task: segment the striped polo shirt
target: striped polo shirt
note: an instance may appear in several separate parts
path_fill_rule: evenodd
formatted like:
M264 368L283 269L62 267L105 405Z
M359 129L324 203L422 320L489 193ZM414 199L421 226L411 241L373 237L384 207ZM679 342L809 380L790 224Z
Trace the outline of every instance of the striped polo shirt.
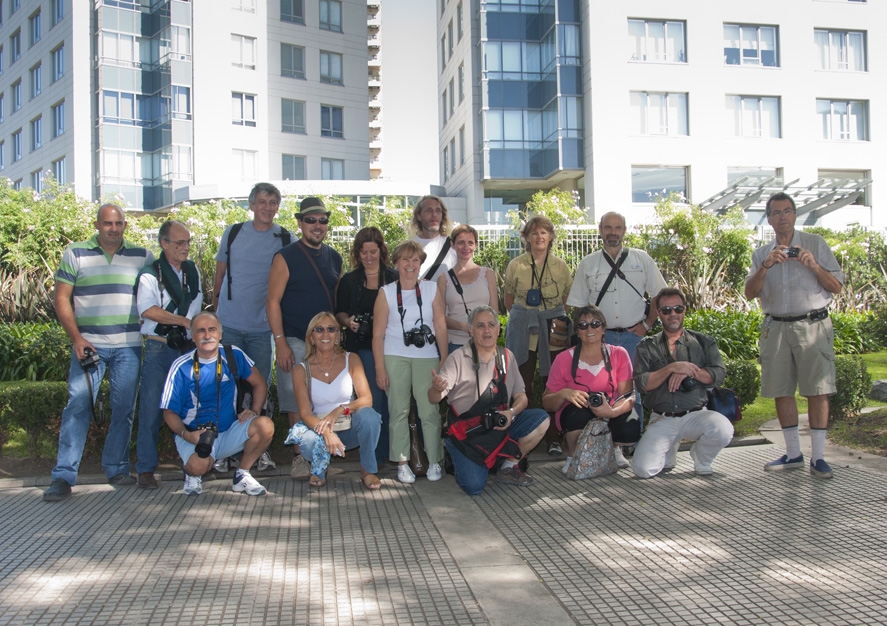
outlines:
M134 290L139 271L154 260L153 252L124 241L120 249L111 256L100 247L97 232L88 241L71 243L65 250L55 280L73 285L73 307L76 324L84 338L96 347L110 348L129 346L141 346L142 340Z

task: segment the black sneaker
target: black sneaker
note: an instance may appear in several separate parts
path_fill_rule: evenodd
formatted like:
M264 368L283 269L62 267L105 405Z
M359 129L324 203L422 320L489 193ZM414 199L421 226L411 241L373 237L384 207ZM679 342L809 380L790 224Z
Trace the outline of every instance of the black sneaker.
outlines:
M54 479L48 489L43 494L43 501L50 502L60 501L70 496L72 491L71 485L62 479Z

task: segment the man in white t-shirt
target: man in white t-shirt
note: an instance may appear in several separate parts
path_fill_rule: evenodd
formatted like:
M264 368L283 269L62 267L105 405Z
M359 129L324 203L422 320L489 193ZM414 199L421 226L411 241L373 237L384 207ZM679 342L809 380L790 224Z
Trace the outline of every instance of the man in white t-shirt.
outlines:
M424 248L426 255L426 259L422 264L420 270L420 278L428 280L435 280L449 269L455 266L456 260L455 251L450 244L448 235L451 226L448 216L447 209L441 198L431 195L421 197L414 207L411 225L416 234L412 239ZM440 254L446 247L446 253Z

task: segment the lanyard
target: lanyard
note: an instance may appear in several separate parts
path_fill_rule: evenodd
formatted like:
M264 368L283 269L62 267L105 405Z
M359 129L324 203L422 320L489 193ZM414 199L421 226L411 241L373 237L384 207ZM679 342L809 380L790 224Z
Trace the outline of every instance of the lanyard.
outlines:
M546 253L545 260L543 264L542 269L537 277L536 270L536 266L534 258L531 252L530 256L531 260L532 271L532 275L530 287L532 289L534 281L538 285L541 294L541 281L544 275L545 270L547 266L548 258L548 253Z
M612 390L612 397L615 397L616 391L616 386L613 380L611 363L609 357L609 350L607 345L602 342L601 346L605 370L607 371L608 375L609 384ZM575 346L572 359L571 374L575 384L581 385L591 392L590 388L577 380L577 375L581 349L581 342Z
M456 290L457 294L461 297L466 314L466 316L470 316L464 296L464 292L460 282L457 277L453 269L449 269L448 274L452 281Z
M193 363L193 376L196 386L196 397L195 426L198 419L200 404L200 364L198 355L195 349ZM220 422L218 417L220 398L222 375L222 362L221 353L218 352L216 362L216 388L217 392L215 412L216 410L216 423Z

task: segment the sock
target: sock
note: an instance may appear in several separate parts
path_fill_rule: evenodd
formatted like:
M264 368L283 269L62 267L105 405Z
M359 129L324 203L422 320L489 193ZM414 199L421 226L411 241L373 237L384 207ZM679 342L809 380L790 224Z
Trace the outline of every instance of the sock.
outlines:
M789 459L794 459L801 455L800 445L798 431L798 426L783 428L782 431L784 436L786 448L786 454Z
M235 473L235 478L239 478L245 474L249 474L251 473L247 470L242 469L238 468Z
M503 461L501 468L501 469L505 470L514 467L518 463L512 459L511 459Z
M569 466L572 460L572 456L567 456L564 464L561 471L566 474L569 468Z
M814 462L820 459L824 459L824 447L826 436L826 429L817 429L811 428L810 432L812 444L811 462Z

